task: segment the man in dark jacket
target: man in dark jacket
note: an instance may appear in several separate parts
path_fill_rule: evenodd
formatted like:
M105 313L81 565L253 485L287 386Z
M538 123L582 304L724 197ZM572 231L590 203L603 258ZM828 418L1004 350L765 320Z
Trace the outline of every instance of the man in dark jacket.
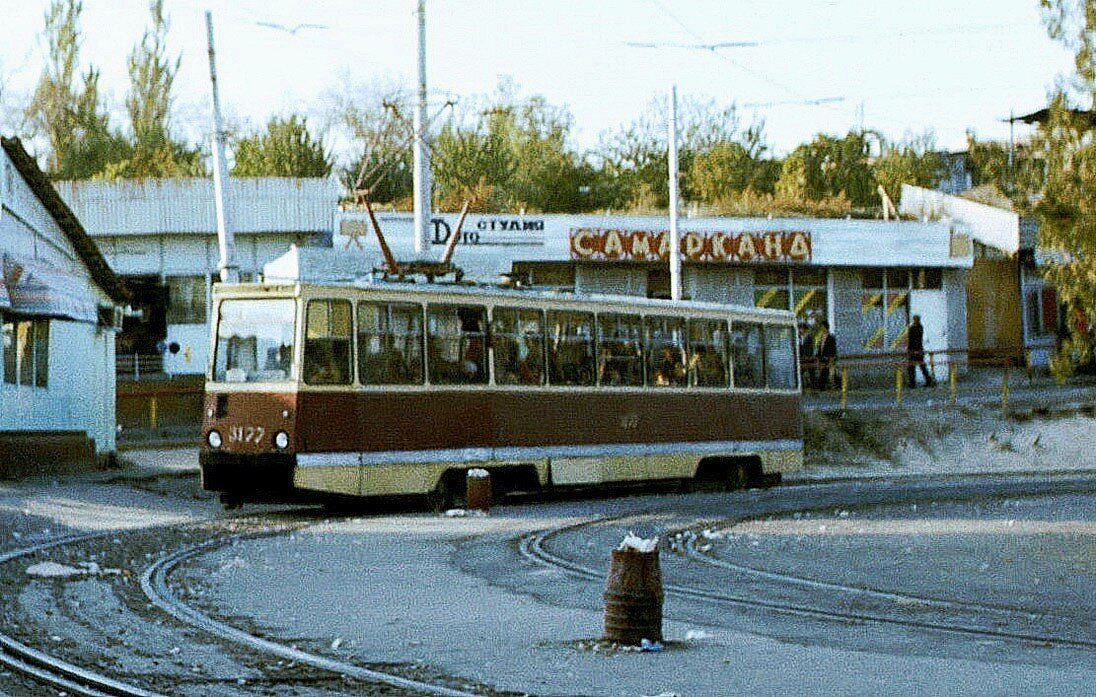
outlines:
M916 387L916 369L918 365L923 375L925 386L931 387L935 384L935 380L929 372L924 360L924 348L923 344L924 328L919 315L914 315L908 331L907 344L907 375L909 388Z
M829 384L832 376L836 361L837 355L836 339L830 332L828 323L824 321L820 323L821 333L817 355L819 367L818 388L822 390L828 389Z

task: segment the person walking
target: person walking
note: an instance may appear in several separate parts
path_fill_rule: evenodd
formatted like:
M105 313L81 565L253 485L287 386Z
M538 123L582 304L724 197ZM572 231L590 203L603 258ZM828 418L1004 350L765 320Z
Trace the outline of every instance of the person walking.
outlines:
M820 323L821 333L821 339L818 345L817 355L819 368L818 375L818 389L823 390L828 389L837 358L837 350L836 339L830 332L828 323L824 321Z
M804 323L799 325L800 341L799 354L802 373L801 379L801 383L804 389L815 387L817 380L815 363L816 364L814 339L812 335L811 327Z
M935 380L929 372L924 360L924 348L923 344L924 328L919 315L914 315L908 331L907 342L907 369L908 387L916 387L916 369L919 365L923 377L925 387L931 387L935 385Z

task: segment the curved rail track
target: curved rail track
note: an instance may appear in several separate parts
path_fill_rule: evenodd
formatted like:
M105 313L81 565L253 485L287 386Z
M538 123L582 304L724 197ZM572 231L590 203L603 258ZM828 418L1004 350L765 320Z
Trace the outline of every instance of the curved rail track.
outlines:
M173 569L190 558L242 540L282 534L304 527L304 523L293 523L242 534L238 533L216 537L197 544L188 545L162 556L143 570L140 577L141 588L151 604L179 621L238 646L244 647L256 656L276 657L324 671L337 679L351 678L373 685L385 685L399 690L401 694L417 694L441 697L479 697L486 693L460 690L338 660L258 637L216 620L185 604L171 588L168 579ZM41 649L30 646L7 634L0 634L0 665L13 673L66 693L83 697L163 697L163 693L83 667ZM17 561L48 550L118 535L116 531L65 536L0 554L0 565ZM192 525L197 528L208 522ZM242 685L238 692L247 692Z
M708 574L701 583L662 583L665 595L820 620L887 625L975 637L1027 642L1041 645L1070 647L1088 651L1096 650L1096 636L1086 632L1086 625L1071 617L994 604L970 603L823 581L758 568L718 557L699 531L713 527L726 526L774 513L765 511L749 515L689 524L665 532L677 539L673 546L685 560L730 574L729 578L714 579ZM639 513L602 517L530 534L520 539L519 552L526 559L584 579L604 581L605 568L549 550L558 538L582 533L600 525L622 530L631 527L630 521L642 521L655 512L650 510ZM771 592L748 594L712 590L712 586L744 585L733 580L749 579L751 588L768 588ZM985 498L985 493L975 484L968 490L946 492L944 500L960 501ZM787 589L803 592L804 600L796 602L785 599ZM1090 493L1092 479L1082 479L1077 492ZM810 506L799 511L832 510L833 502L820 507ZM796 509L780 509L779 516L793 513ZM1061 491L1060 483L1048 488ZM863 505L880 505L883 501Z

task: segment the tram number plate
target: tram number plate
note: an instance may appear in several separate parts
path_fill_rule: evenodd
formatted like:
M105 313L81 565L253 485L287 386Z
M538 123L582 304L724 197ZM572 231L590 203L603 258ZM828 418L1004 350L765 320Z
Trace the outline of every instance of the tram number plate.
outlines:
M258 444L263 438L265 434L265 429L260 426L234 426L229 429L229 441L232 442Z

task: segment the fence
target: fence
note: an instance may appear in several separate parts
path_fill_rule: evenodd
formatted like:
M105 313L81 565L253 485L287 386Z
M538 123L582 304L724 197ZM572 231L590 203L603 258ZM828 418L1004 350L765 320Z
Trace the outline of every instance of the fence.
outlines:
M116 354L116 374L119 378L139 380L153 376L163 376L163 357L159 354Z
M833 384L840 389L840 405L842 410L847 409L849 391L854 390L854 378L856 389L877 389L893 378L894 405L902 407L906 392L912 385L907 384L909 376L924 365L934 383L940 381L939 368L945 365L949 400L952 405L957 404L960 369L981 368L1000 369L999 391L1002 410L1007 413L1008 409L1010 379L1022 371L1030 383L1034 374L1029 365L1019 365L1015 352L988 353L982 352L973 357L966 348L924 352L924 361L909 361L906 353L857 354L842 357L828 364L821 359L812 357L801 359L803 386L808 389L814 375L826 375L822 383Z

